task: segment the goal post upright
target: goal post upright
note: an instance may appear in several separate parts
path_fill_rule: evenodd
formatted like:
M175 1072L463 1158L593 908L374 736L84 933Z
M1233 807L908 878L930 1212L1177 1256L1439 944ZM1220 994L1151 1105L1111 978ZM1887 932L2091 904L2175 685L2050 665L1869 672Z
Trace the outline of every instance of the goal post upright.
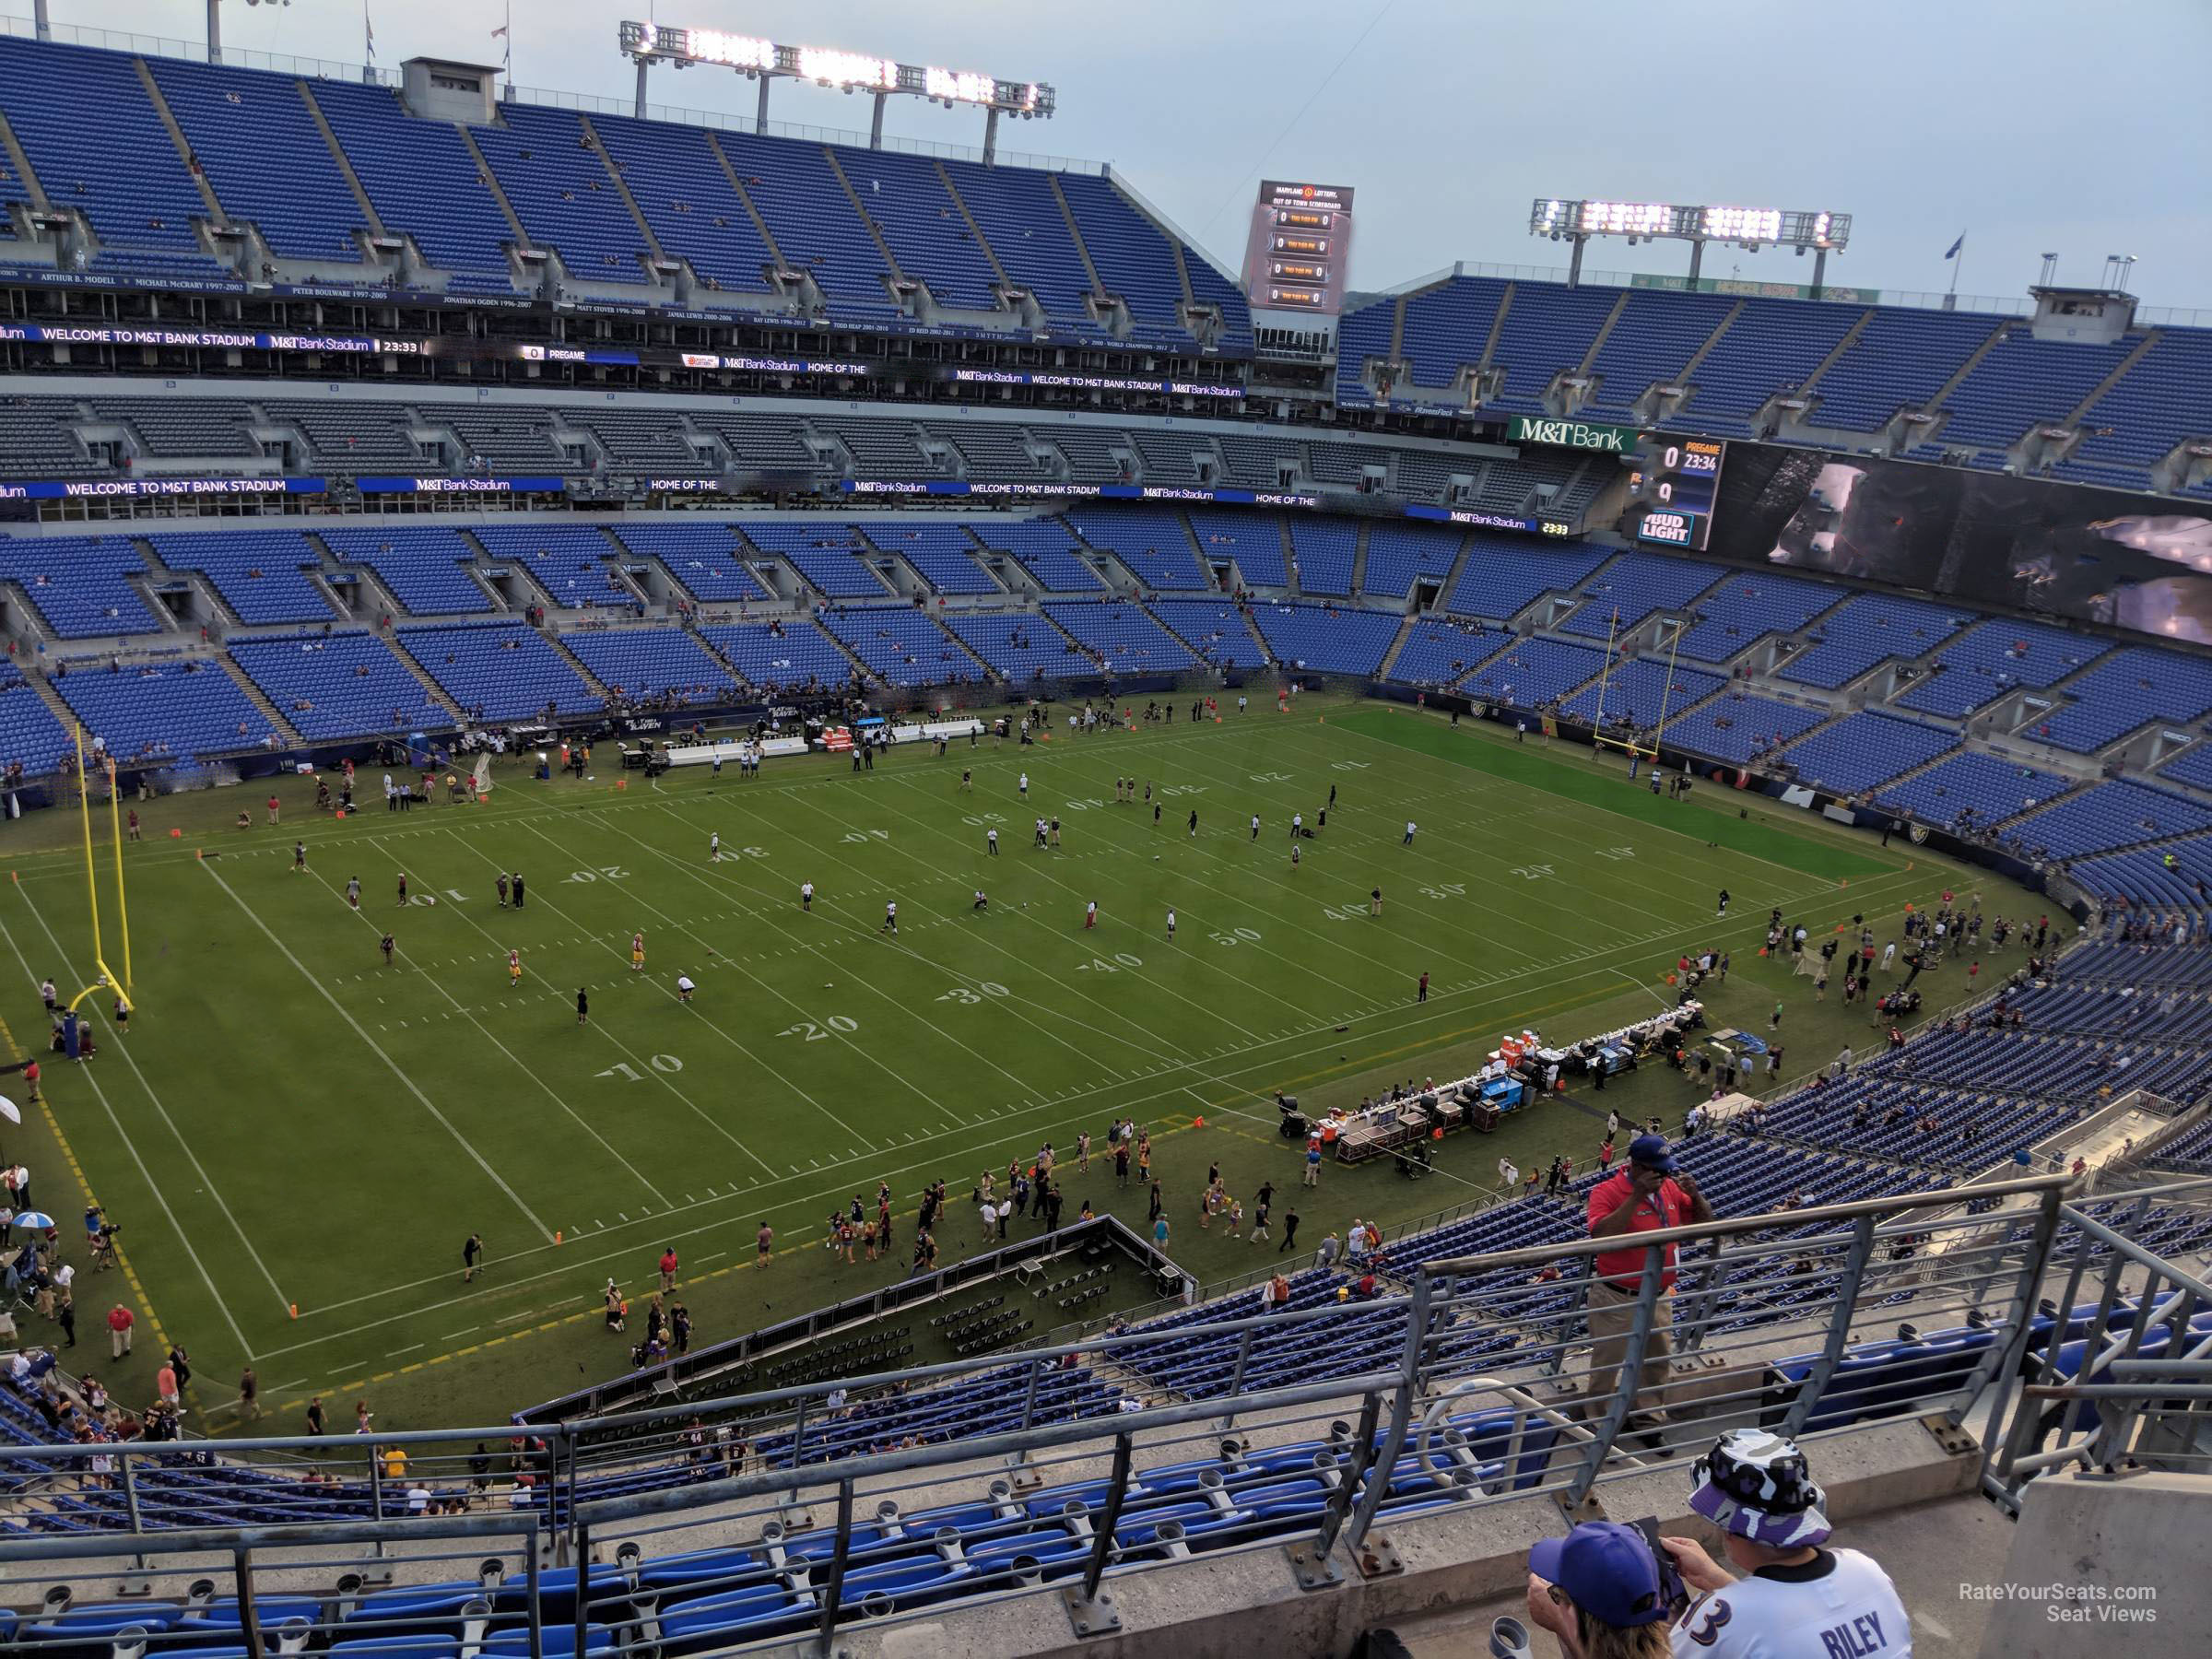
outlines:
M98 885L98 862L94 847L90 791L83 727L78 724L72 732L76 752L80 817L93 960L99 977L70 1000L71 1009L102 988L113 988L126 1007L131 1005L129 935L124 885L123 847L118 775L112 758L103 754L99 758L109 782L116 889L125 972L119 976L110 968L105 954Z

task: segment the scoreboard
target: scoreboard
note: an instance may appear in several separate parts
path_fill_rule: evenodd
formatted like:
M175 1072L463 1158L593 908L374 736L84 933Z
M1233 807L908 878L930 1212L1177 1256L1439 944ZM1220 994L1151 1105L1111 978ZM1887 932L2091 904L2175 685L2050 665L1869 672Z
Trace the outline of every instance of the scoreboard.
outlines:
M1340 312L1347 278L1351 241L1353 188L1265 180L1260 185L1248 240L1244 273L1253 309L1300 312L1332 318Z
M1725 442L1648 433L1642 441L1630 482L1632 511L1640 512L1635 536L1641 541L1695 551L1706 550L1725 457Z

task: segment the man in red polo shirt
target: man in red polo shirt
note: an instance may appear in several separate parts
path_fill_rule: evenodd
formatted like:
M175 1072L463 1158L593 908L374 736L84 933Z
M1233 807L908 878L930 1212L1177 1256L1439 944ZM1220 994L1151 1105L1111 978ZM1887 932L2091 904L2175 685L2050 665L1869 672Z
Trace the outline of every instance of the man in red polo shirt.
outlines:
M1590 1190L1585 1221L1592 1239L1618 1238L1714 1219L1714 1212L1689 1172L1678 1166L1663 1136L1646 1134L1630 1142L1627 1165ZM1640 1245L1597 1253L1586 1309L1594 1353L1586 1388L1594 1416L1602 1413L1618 1386L1641 1289L1646 1253ZM1665 1245L1661 1285L1641 1363L1641 1392L1631 1407L1631 1430L1665 1420L1653 1396L1666 1382L1671 1347L1669 1328L1677 1246Z

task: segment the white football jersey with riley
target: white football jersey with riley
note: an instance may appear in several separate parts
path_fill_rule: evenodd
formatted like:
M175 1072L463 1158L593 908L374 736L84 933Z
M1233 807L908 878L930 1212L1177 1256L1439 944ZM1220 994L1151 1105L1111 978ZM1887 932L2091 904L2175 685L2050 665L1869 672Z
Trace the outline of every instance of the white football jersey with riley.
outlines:
M1826 1549L1802 1568L1770 1568L1696 1601L1671 1632L1676 1659L1908 1659L1912 1649L1908 1618L1890 1579L1870 1557L1850 1548Z

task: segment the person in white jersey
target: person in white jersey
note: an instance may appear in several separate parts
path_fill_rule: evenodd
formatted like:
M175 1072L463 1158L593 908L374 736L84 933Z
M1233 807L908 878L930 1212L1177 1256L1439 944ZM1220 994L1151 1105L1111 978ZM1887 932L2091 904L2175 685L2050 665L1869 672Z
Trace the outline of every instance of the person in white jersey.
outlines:
M1674 1627L1673 1652L1712 1659L1819 1659L1844 1653L1855 1659L1911 1659L1911 1623L1894 1584L1881 1567L1863 1551L1828 1547L1832 1529L1822 1512L1826 1500L1802 1452L1789 1441L1761 1429L1730 1430L1694 1467L1690 1510L1715 1526L1727 1568L1692 1539L1662 1536L1686 1587L1698 1595Z

